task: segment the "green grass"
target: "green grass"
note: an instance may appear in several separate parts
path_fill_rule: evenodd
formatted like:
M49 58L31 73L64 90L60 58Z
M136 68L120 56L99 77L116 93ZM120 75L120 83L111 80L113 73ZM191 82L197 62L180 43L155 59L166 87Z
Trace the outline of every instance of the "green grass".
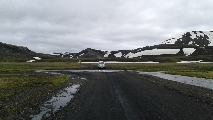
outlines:
M109 67L119 69L123 69L136 70L152 72L153 71L164 71L169 74L174 74L188 76L203 78L213 79L213 64L209 63L209 64L196 63L186 64L168 63L150 64L137 64L133 63L135 64L106 64L106 67Z
M64 82L69 79L65 76L61 75L38 74L28 73L25 71L38 70L58 69L76 69L80 68L79 64L76 62L37 62L33 63L19 62L1 62L0 65L0 91L5 90L8 92L0 92L0 99L3 99L8 98L16 93L14 93L14 91L24 87L32 88L35 87L45 87L56 86Z
M59 85L64 83L70 79L66 76L62 75L54 75L39 73L28 72L28 71L35 70L61 69L76 69L80 68L79 64L76 62L39 62L35 63L17 62L0 62L0 115L0 119L11 119L9 118L4 118L7 116L11 117L13 114L21 111L26 107L35 107L39 100L40 101L45 98L47 94L55 89ZM17 108L17 104L18 106L20 108Z
M32 63L20 62L0 62L0 72L22 72L32 70L41 70L58 69L77 69L81 68L79 64L76 62L36 62Z
M0 115L0 119L12 119L11 116L12 116L16 113L20 113L22 111L26 108L31 108L36 107L38 103L42 100L50 93L59 85L69 80L69 77L62 75L54 75L39 73L27 73L29 74L21 73L7 73L5 74L0 74L0 110L1 108Z
M16 91L22 88L26 88L43 87L49 87L56 86L62 83L63 83L68 80L68 77L67 77L63 75L58 75L40 74L0 74L0 90L8 91L6 92L0 92L0 99L6 99L11 96L15 94Z
M57 85L66 81L64 80L68 78L67 77L62 75L57 75L41 74L0 74L0 89L7 89L16 88L16 89L20 87L35 87L43 85Z

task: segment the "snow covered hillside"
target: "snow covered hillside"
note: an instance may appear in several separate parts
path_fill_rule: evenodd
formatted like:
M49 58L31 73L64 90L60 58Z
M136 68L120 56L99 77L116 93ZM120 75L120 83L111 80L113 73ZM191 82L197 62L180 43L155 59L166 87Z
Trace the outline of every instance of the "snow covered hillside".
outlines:
M104 51L88 48L78 53L68 53L60 54L61 57L78 58L141 58L145 56L181 56L200 55L213 55L213 31L194 31L190 32L186 32L181 36L163 41L162 44L158 45L148 46L131 50L127 50L109 51Z
M180 37L169 39L161 43L164 44L179 44L179 43L191 45L204 46L213 46L213 31L191 31L193 32L188 32L183 35Z
M184 52L181 54L187 56L191 55L197 50L196 54L197 53L200 53L198 52L199 50L197 49L201 48L205 49L207 52L204 54L211 54L211 52L209 52L210 46L213 46L213 31L191 31L193 32L188 32L184 34L180 37L169 39L163 42L159 45L149 46L142 48L130 51L130 52L126 54L121 52L121 51L116 52L114 51L109 51L103 56L106 57L113 56L117 58L136 58L149 55L176 55L181 52ZM207 50L208 48L208 52ZM112 55L113 54L115 55Z

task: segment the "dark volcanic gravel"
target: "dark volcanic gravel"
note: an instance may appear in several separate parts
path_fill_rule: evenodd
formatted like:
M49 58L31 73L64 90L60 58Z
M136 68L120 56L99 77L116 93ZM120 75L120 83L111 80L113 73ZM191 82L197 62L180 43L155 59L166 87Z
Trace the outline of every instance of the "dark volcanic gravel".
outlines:
M87 79L81 86L79 91L75 95L73 100L65 107L47 119L77 120L120 120L124 120L126 119L131 120L164 119L176 119L181 120L185 119L190 120L209 120L213 118L213 114L212 113L213 109L212 104L213 91L199 87L196 87L162 79L155 77L147 75L140 75L134 72L121 72L115 73L93 72L95 73L87 72L82 73L75 73L82 77L86 77Z

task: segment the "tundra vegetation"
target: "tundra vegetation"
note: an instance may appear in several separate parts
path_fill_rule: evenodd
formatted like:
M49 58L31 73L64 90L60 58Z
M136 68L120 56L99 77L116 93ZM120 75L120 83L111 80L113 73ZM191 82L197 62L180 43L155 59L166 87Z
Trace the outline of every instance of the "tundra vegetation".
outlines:
M3 119L9 119L16 118L13 116L18 116L24 113L29 115L35 112L36 108L40 102L46 99L49 94L49 96L54 93L54 90L61 85L69 80L69 77L62 75L56 74L58 75L53 75L41 73L36 73L32 71L34 70L61 69L76 69L80 66L76 63L65 62L61 63L60 62L48 63L50 62L42 63L14 63L7 62L3 63L0 63L0 116L0 120Z
M55 88L56 88L69 80L70 79L66 76L59 74L51 75L53 74L36 73L32 71L37 70L52 70L56 69L60 70L67 69L83 69L88 67L92 69L97 68L97 64L80 64L76 62L36 62L32 63L20 62L1 62L0 65L0 119L8 119L13 118L17 114L27 113L25 110L28 110L28 115L32 114L35 107L38 106L39 102L45 99L49 95L54 92ZM126 64L122 63L116 64L112 64L106 63L106 69L124 69L128 70L151 71L165 71L166 73L183 75L197 77L213 79L213 64L208 63L208 64L197 63L185 64L170 63L148 64L134 63ZM29 108L32 108L31 111L29 111Z

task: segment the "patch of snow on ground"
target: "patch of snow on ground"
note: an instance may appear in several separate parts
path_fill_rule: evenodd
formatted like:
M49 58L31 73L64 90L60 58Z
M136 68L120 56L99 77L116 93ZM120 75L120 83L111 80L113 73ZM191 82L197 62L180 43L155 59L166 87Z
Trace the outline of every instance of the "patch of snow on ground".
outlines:
M131 58L129 57L135 54L133 53L131 53L131 52L127 54L123 57L127 58Z
M186 56L190 55L197 49L191 48L183 48L184 55L185 53L186 55Z
M41 60L41 58L39 57L34 57L33 56L34 60L25 61L28 62L35 62L37 60Z
M201 33L198 31L196 32L198 37L203 36L204 38L204 33Z
M36 60L28 60L30 61L26 61L29 62L34 62Z
M108 51L104 56L104 57L108 57L111 53L111 51Z
M122 57L122 53L121 52L117 52L119 53L114 54L115 56L121 58Z
M78 56L83 56L85 54L83 53L80 55Z
M190 32L192 40L193 39L195 39L196 38L196 34L194 32Z
M146 74L158 77L169 80L178 82L191 85L198 86L206 88L211 89L213 90L213 80L209 79L201 78L191 77L178 75L174 75L166 74L162 72L139 72L139 74Z
M189 45L192 45L193 43L193 41L191 41L190 40Z
M181 50L179 49L154 49L150 50L147 50L135 53L129 54L126 55L127 58L131 58L138 57L144 55L155 55L170 54L176 54Z
M36 60L41 60L41 58L39 57L32 57Z
M179 63L191 63L188 61L182 61L180 62L176 62Z
M50 55L58 56L62 55L59 53L51 53Z
M179 63L203 63L205 62L201 62L204 60L200 60L196 61L186 61L176 62Z

